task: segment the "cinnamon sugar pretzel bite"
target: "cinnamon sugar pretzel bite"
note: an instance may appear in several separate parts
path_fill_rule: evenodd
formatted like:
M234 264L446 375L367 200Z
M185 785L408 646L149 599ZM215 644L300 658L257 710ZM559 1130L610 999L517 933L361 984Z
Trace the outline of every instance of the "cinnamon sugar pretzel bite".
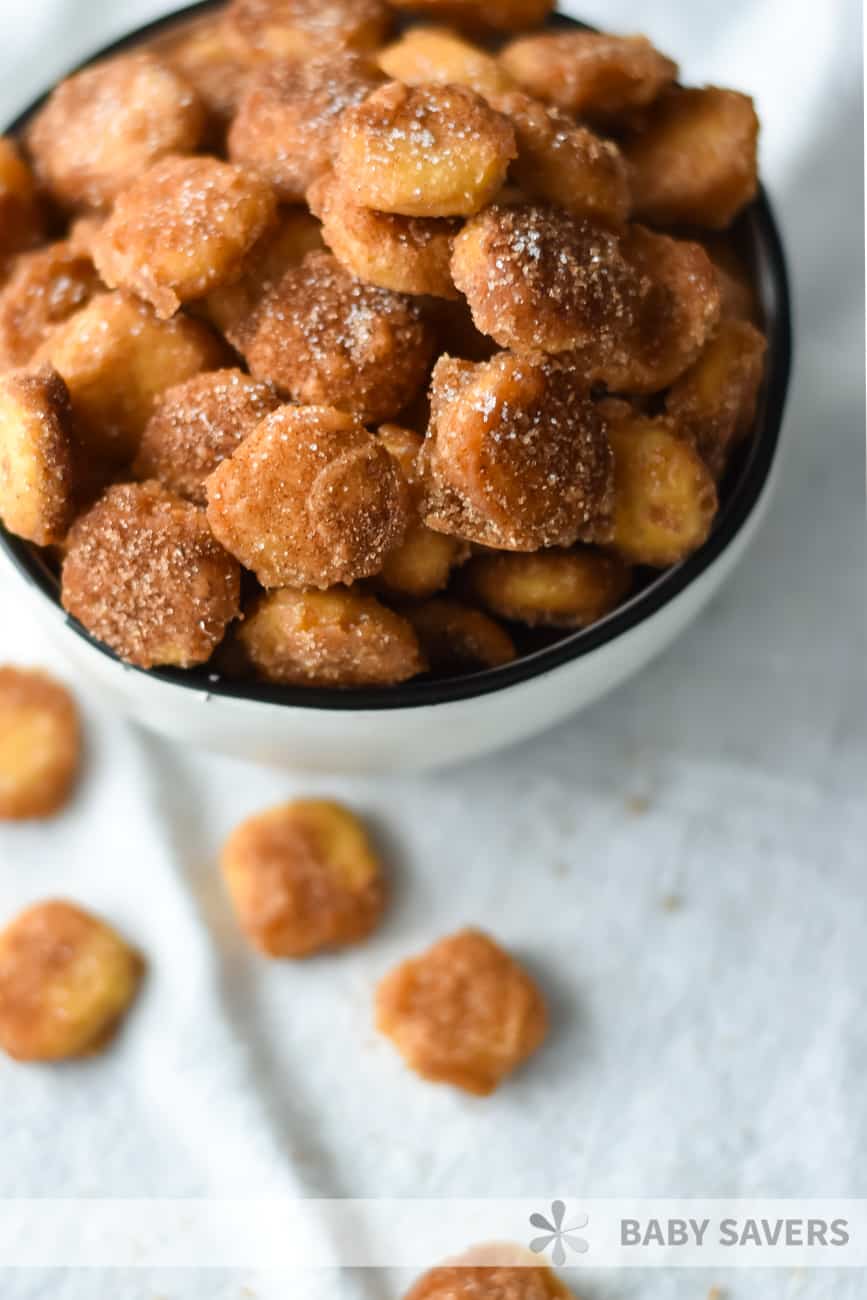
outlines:
M396 292L452 298L459 297L449 274L453 242L460 225L455 219L410 217L376 211L356 204L333 174L328 174L312 185L307 195L311 209L322 221L322 237L340 262L359 279Z
M171 157L160 160L119 196L110 215L93 240L93 257L100 276L109 287L129 290L151 304L159 318L168 319L184 302L201 297L221 283L240 274L244 255L271 223L276 213L276 201L270 187L256 174L209 157Z
M571 550L553 548L530 554L480 554L472 558L461 575L462 587L489 611L503 618L533 626L579 628L588 626L612 611L628 592L631 581L630 570L618 557L590 547L582 547Z
M375 50L387 37L390 25L389 9L383 0L233 0L226 12L226 20L231 38L247 57L268 60L303 60L328 47L362 50Z
M392 81L343 113L339 125L335 164L339 180L357 204L383 211L418 217L466 216L477 212L491 200L503 184L509 163L516 153L513 129L506 118L492 110L480 96L463 86L422 85L411 87Z
M36 244L42 235L42 219L39 207L34 180L29 168L22 158L14 141L7 137L0 135L0 259Z
M459 1264L434 1268L420 1277L405 1295L404 1300L576 1300L573 1294L549 1267L522 1265ZM474 1258L483 1253L484 1248L477 1248L470 1252Z
M390 455L355 417L328 407L283 406L265 418L207 480L208 517L215 535L267 587L330 587L377 573L388 551L401 543L409 519L408 487Z
M51 817L68 802L80 763L81 741L79 717L73 698L65 687L44 672L5 665L0 668L0 820L18 820Z
M0 1049L17 1061L52 1061L92 1054L104 1048L135 995L143 972L143 961L111 927L80 907L65 901L51 900L26 907L0 934Z
M378 65L388 77L406 85L437 84L463 85L485 98L512 90L515 84L494 56L446 27L411 27L396 41L379 52L377 59Z
M252 945L269 958L303 958L319 951L356 943L367 937L379 922L385 903L385 888L379 859L360 819L337 802L302 798L245 819L228 837L221 855L221 867L241 928Z
M630 193L626 163L614 142L602 138L561 111L519 91L489 95L489 103L510 120L515 132L518 153L510 168L510 175L525 195L549 202L577 216L595 219L615 226L622 225L630 212Z
M406 960L383 979L376 993L377 1028L392 1040L410 1068L429 1081L447 1083L477 1095L487 1095L539 1048L547 1033L547 1010L539 989L523 967L486 933L466 928L437 942L420 956Z
M626 403L610 401L604 404L615 461L615 490L613 550L628 562L662 568L679 562L703 544L709 535L718 503L713 477L698 453L679 433L671 420L641 415Z
M75 473L76 450L68 391L61 377L48 365L36 371L10 371L0 377L0 519L10 532L42 546L61 542L75 514Z
M568 366L552 362L538 362L501 352L488 362L476 365L444 356L435 365L431 387L431 423L423 454L427 525L440 531L504 550L532 551L544 546L570 545L577 540L608 540L613 497L612 458L603 422L582 381Z
M374 597L351 588L337 586L327 591L302 591L286 588L264 594L254 605L237 631L237 642L247 661L265 681L288 685L347 688L391 685L406 681L426 668L415 633L407 620L385 606Z
M710 86L703 89L672 89L653 106L638 131L624 142L623 148L630 164L635 212L643 219L658 225L690 225L716 229L726 228L757 192L757 142L759 125L751 97L730 90Z
M308 187L331 167L339 123L345 111L360 102L383 81L383 74L364 55L338 50L300 61L282 61L264 66L251 78L227 137L230 159L254 169L272 185L283 203L302 202Z
M559 353L581 348L587 355L605 357L632 327L640 294L640 279L624 253L620 237L612 231L552 207L523 205L516 207L491 206L469 221L456 239L451 269L454 282L467 298L476 326L506 348L532 353Z
M119 193L135 181L144 169L167 154L192 152L199 143L205 124L205 111L193 89L168 66L146 51L117 56L79 72L59 84L28 128L27 141L39 179L54 199L66 207L107 208Z
M666 398L666 411L673 419L679 433L690 441L707 465L715 479L721 479L733 447L749 433L755 414L758 395L763 376L766 340L758 330L746 321L726 320L721 323L717 332L691 368L684 373L670 389Z
M138 478L159 480L164 486L197 505L207 505L205 481L223 460L231 456L243 439L264 417L281 404L271 385L259 383L236 368L203 373L172 387L162 394L144 431L134 466Z
M662 54L643 36L623 36L585 31L564 31L519 37L506 46L500 56L501 64L520 86L536 97L585 118L606 122L632 110L643 108L652 103L677 76L677 65Z
M189 667L207 660L240 610L240 572L237 562L219 545L209 529L204 512L172 494L155 482L110 486L96 504L77 519L69 533L62 571L61 604L96 638L109 646L125 661L143 668L165 665Z
M18 256L13 263L10 275L0 291L0 369L24 365L56 326L86 304L101 286L89 255L80 250L77 241L66 239Z
M554 7L554 0L388 0L392 7L400 11L407 11L471 29L502 31L508 32L536 27L542 23Z
M379 430L379 440L397 463L409 489L410 519L404 538L400 545L386 554L376 579L376 583L391 594L416 598L430 596L446 587L453 569L469 557L469 546L455 538L428 528L422 521L423 489L419 468L419 457L424 441L421 435L396 425L384 425Z
M409 606L403 612L415 631L427 662L434 672L461 672L501 666L516 659L517 651L508 633L488 615L456 600L434 597Z
M82 444L92 456L118 464L128 463L133 457L160 392L196 373L225 363L226 346L201 323L180 314L167 321L160 320L144 302L123 293L101 293L52 332L34 355L33 363L50 362L66 381Z
M332 405L371 421L393 419L417 394L426 380L433 348L433 334L414 299L366 283L350 275L330 253L308 253L299 267L289 270L260 305L249 337L241 340L243 353L254 377L269 381L301 404Z

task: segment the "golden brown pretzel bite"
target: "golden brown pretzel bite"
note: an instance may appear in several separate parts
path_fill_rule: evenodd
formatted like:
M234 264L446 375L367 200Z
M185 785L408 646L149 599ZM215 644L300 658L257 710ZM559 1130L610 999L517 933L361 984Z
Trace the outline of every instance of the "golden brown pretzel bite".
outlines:
M231 160L256 169L275 189L283 202L293 203L302 201L309 186L331 166L341 115L351 106L359 103L384 80L374 63L351 51L333 51L317 57L296 62L279 62L265 66L251 78L229 132L228 145Z
M27 141L40 181L57 201L67 207L106 207L151 164L167 154L191 152L198 145L206 121L203 107L191 86L148 51L120 55L79 72L58 85L27 131Z
M59 374L48 365L36 371L10 371L0 377L0 518L8 530L40 546L61 542L74 516L76 452L68 390Z
M624 36L582 31L565 31L520 37L505 47L500 56L502 65L518 84L535 96L581 116L602 121L613 119L624 113L650 104L677 76L677 65L663 55L643 36Z
M306 255L300 266L289 270L256 311L249 339L241 339L243 353L254 377L272 382L280 390L303 404L336 406L371 421L393 418L416 396L425 381L433 347L432 332L414 299L363 282L350 275L331 254L314 252Z
M95 637L110 646L122 659L144 668L167 664L185 668L206 661L222 639L228 624L239 614L240 574L237 562L215 541L203 512L155 483L113 485L70 529L63 566L61 597L63 606Z
M377 57L378 64L389 78L411 86L432 83L465 86L486 98L513 89L515 85L495 56L468 41L455 32L443 27L411 27L399 39L381 51Z
M407 1293L403 1300L459 1300L522 1300L577 1300L573 1294L548 1267L522 1265L508 1266L479 1265L475 1266L458 1265L434 1268L420 1277Z
M327 591L300 591L287 589L266 593L256 603L239 628L236 638L248 661L266 681L290 685L346 688L396 684L415 676L426 668L411 624L370 595L339 586Z
M322 237L340 262L359 279L396 292L457 298L458 294L451 279L450 266L454 237L460 227L456 219L411 217L377 211L357 205L333 174L326 174L307 191L311 209L322 221Z
M460 672L501 666L516 658L517 652L509 634L488 615L455 600L436 597L406 607L403 612L415 631L428 664L434 672Z
M293 586L326 588L338 582L349 583L377 572L389 550L401 543L409 520L408 489L393 459L357 418L329 407L282 407L265 418L207 481L208 517L216 537L267 587Z
M205 480L223 460L232 455L242 440L265 416L281 404L272 386L257 382L237 369L224 369L200 374L172 387L162 394L144 431L134 466L137 477L158 479L166 487L197 505L207 505Z
M759 125L751 97L713 86L702 89L672 89L650 111L640 130L623 144L631 166L635 214L658 225L693 225L714 229L724 229L757 192L757 144Z
M56 326L86 304L101 285L89 255L81 251L75 241L66 239L18 256L13 264L10 276L0 291L0 368L24 365Z
M383 0L232 0L226 14L228 29L239 49L249 57L268 60L289 59L301 61L328 47L373 50L387 37L390 25L389 9Z
M570 545L577 540L606 540L610 534L610 516L613 498L612 457L603 422L582 381L569 367L551 362L535 362L507 353L499 353L489 362L476 365L444 356L435 365L431 388L431 424L424 448L426 523L437 530L501 549L533 551L543 546Z
M498 616L532 626L575 628L588 626L613 610L628 592L631 580L629 568L615 556L588 546L566 551L554 548L530 554L481 554L472 558L461 576L462 586L487 609Z
M464 86L420 85L412 88L393 81L370 94L363 102L346 110L340 120L335 161L338 179L358 204L383 211L423 217L465 216L479 211L501 189L510 160L516 155L514 133L508 120L490 108L482 98Z
M79 768L81 748L80 724L74 700L67 689L46 673L5 665L0 668L0 820L46 818L58 812L67 802Z

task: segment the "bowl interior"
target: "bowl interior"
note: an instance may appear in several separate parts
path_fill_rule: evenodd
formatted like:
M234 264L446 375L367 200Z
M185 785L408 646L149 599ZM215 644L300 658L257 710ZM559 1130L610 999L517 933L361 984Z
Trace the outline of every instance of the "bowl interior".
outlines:
M788 279L780 235L764 189L729 231L735 247L752 272L757 288L768 346L765 380L759 399L753 436L739 446L720 486L720 507L707 543L682 562L664 571L638 570L632 594L622 605L587 629L570 632L509 626L520 655L514 662L500 667L445 677L422 677L398 686L347 690L315 687L286 687L222 677L208 664L188 670L166 668L149 670L147 675L209 695L324 710L366 710L428 706L498 691L589 653L654 615L711 565L740 530L761 495L777 451L791 363L791 327ZM22 576L42 593L73 632L128 672L145 671L126 664L61 609L57 574L39 548L8 533L0 523L0 548ZM171 25L221 6L216 0L205 0L142 28L94 55L94 60L158 35ZM19 132L44 100L42 95L7 130ZM585 26L562 15L553 15L548 24L555 27Z

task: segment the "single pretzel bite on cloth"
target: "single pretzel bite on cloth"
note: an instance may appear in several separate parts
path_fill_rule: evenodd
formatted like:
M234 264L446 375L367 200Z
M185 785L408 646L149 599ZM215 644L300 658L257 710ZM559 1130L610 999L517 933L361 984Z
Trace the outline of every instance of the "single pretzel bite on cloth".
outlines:
M678 433L672 422L664 418L651 419L634 411L625 403L609 402L605 404L615 465L615 490L613 550L628 562L662 568L678 563L704 543L709 534L719 503L712 475L697 452Z
M240 613L240 571L237 563L212 536L204 512L170 493L156 482L111 486L89 510L78 518L69 533L62 571L61 598L63 606L94 636L127 662L145 668L166 665L189 667L207 660L223 638L227 625Z
M0 377L0 519L11 533L42 546L61 542L74 518L75 468L76 455L68 390L60 376L48 365L36 371L10 371Z
M356 50L374 50L387 38L390 26L389 8L382 0L233 0L226 12L226 21L230 36L239 50L249 58L268 60L304 60L326 48L348 48Z
M306 60L266 65L251 78L227 137L230 159L254 169L273 186L282 202L302 202L308 187L331 167L340 117L350 106L358 104L383 81L383 75L369 59L351 52L337 50Z
M42 221L39 209L34 180L29 168L22 159L15 143L7 137L0 136L0 258L30 247L37 243L42 234Z
M328 407L284 406L265 418L207 480L208 516L214 534L265 587L296 586L326 588L377 573L385 555L402 541L409 518L409 489L393 459L357 418Z
M252 816L240 824L227 839L221 855L222 870L242 932L253 946L269 958L303 958L320 951L356 943L368 936L377 924L385 906L385 889L379 861L362 822L345 807L326 800L301 799Z
M279 208L276 223L270 226L244 257L239 275L236 279L213 290L199 306L207 318L240 350L251 329L257 308L290 268L298 265L307 253L323 248L320 223L305 207Z
M182 303L199 297L240 273L243 256L275 218L276 200L270 187L254 173L209 157L161 159L118 197L111 214L93 241L93 257L100 276L109 287L127 289L150 303L160 318L172 317Z
M501 64L519 85L533 95L583 117L604 122L652 103L677 76L677 65L662 54L643 36L623 36L581 31L565 31L520 37L507 45L500 55Z
M619 235L601 226L575 217L557 208L528 205L516 207L491 206L468 222L455 241L452 268L454 282L467 298L476 326L506 348L529 353L557 353L582 348L586 354L603 358L629 333L634 321L640 293L640 279L624 254Z
M0 291L0 369L24 365L55 327L85 305L101 286L89 255L81 250L76 240L66 239L18 256L13 263L9 277Z
M637 132L622 145L631 167L635 213L643 219L658 225L691 225L713 229L724 229L757 194L757 144L759 125L751 97L730 90L711 87L700 89L673 89L655 104Z
M517 1265L467 1265L460 1264L437 1267L422 1275L405 1295L404 1300L576 1300L574 1295L549 1268L543 1266ZM474 1258L484 1254L486 1248L480 1247L468 1252ZM496 1247L496 1254L501 1255L503 1247Z
M526 971L489 936L475 929L465 929L439 941L420 956L406 960L383 979L376 992L376 1027L392 1040L410 1068L431 1082L444 1082L478 1095L487 1095L539 1048L547 1033L548 1017L542 994Z
M485 98L511 90L515 84L494 56L446 27L411 27L396 41L378 53L377 64L389 78L410 85L434 83L466 86Z
M510 120L515 132L518 153L510 168L510 176L525 194L562 208L576 216L594 219L616 226L621 225L629 215L630 195L626 163L615 143L604 139L586 127L578 124L566 114L519 91L489 96L489 103Z
M670 389L666 398L666 412L674 420L678 433L690 441L717 480L723 475L732 447L750 433L764 371L764 359L767 346L764 336L747 321L726 320L721 323L717 332L695 363Z
M256 311L250 337L242 340L242 351L252 374L302 404L335 406L368 421L393 419L418 393L426 379L433 349L433 335L415 299L366 283L350 275L331 254L315 252L306 255L300 266L289 270Z
M341 264L361 280L396 292L454 298L458 295L451 278L450 265L454 238L460 226L456 219L411 217L377 211L357 205L331 173L316 181L307 194L311 209L322 221L322 237Z
M207 505L205 481L223 460L232 455L242 440L264 417L281 404L272 386L257 382L236 368L202 373L173 387L161 395L143 434L134 466L137 477L158 479L164 486L197 505Z
M432 595L446 587L453 569L469 557L469 546L455 538L428 528L422 521L423 489L419 468L419 457L424 441L421 435L395 425L383 425L378 432L379 440L397 463L409 489L410 521L402 543L385 556L382 567L376 578L377 585L393 595L421 598Z
M403 612L417 634L422 650L431 670L435 672L462 672L501 666L516 658L517 652L509 634L487 614L454 600L436 597L406 607Z
M205 110L191 86L169 67L149 53L141 52L118 56L77 73L59 84L27 130L27 143L40 181L54 199L65 207L107 208L118 194L134 182L145 169L164 155L188 153L198 146L205 124Z
M426 669L415 632L406 620L383 605L373 596L338 586L326 591L276 590L260 597L237 630L237 643L248 664L266 681L284 685L342 688L392 685L409 679Z
M532 551L544 546L569 545L578 540L608 540L613 500L613 462L604 422L585 385L568 367L554 362L533 362L509 353L499 353L489 362L476 365L444 356L436 363L431 384L431 423L422 458L425 479L426 523L437 530L503 550Z
M226 345L201 323L180 314L164 322L147 305L131 295L117 292L100 294L54 330L33 356L34 365L47 361L57 369L67 384L82 445L94 456L122 466L134 457L142 434L161 392L196 373L225 364L227 353Z
M407 11L472 29L502 31L508 32L536 27L542 23L554 7L554 0L388 0L392 7L402 12Z
M27 907L0 934L0 1049L16 1061L47 1062L91 1054L104 1048L135 995L143 972L142 960L109 925L72 903L53 899Z
M641 288L633 307L632 323L619 338L613 332L606 347L584 345L572 355L573 364L594 382L605 383L610 391L635 394L656 393L671 384L695 361L717 325L720 311L719 279L704 249L697 243L670 238L632 223L620 246Z
M80 727L77 709L70 693L58 682L43 672L6 665L0 667L0 820L46 818L55 814L67 803L79 769L81 746Z
M529 554L480 554L472 558L461 575L461 587L492 613L509 620L535 626L566 628L587 627L613 610L627 594L631 583L630 569L616 556L587 546L568 551L554 548Z
M370 94L365 101L345 111L340 120L335 165L339 180L357 204L383 211L423 217L466 216L477 212L493 198L504 182L508 166L516 152L514 133L508 120L490 108L482 98L464 86L428 85L409 87L393 81Z

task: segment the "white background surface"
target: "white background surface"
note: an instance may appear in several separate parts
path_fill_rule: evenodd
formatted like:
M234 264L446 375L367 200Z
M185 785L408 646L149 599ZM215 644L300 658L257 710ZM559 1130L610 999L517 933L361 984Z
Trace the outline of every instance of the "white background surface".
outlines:
M864 611L862 162L859 7L855 0L654 0L586 0L580 14L614 29L645 31L681 61L686 81L716 80L755 92L764 124L763 167L787 235L796 295L798 355L788 417L789 455L773 514L736 578L694 629L656 665L579 719L506 755L424 779L308 782L171 748L105 714L85 692L89 769L73 809L50 827L0 828L0 917L44 895L69 895L111 917L148 955L151 975L122 1036L104 1058L51 1070L0 1064L0 1195L251 1195L866 1196L867 640ZM337 794L374 819L392 866L395 901L382 932L358 951L301 965L261 963L239 941L213 864L223 835L245 814L297 792ZM372 984L394 961L465 922L485 924L529 961L551 996L555 1018L550 1043L530 1068L484 1102L419 1083L371 1028ZM2 0L0 112L5 119L76 59L165 5L148 0ZM235 1274L50 1273L0 1276L2 1300L225 1300L397 1295L397 1279L294 1280ZM865 1293L860 1275L645 1273L580 1279L583 1300L702 1300L715 1281L731 1300L854 1300ZM0 602L0 658L59 665L15 607Z

